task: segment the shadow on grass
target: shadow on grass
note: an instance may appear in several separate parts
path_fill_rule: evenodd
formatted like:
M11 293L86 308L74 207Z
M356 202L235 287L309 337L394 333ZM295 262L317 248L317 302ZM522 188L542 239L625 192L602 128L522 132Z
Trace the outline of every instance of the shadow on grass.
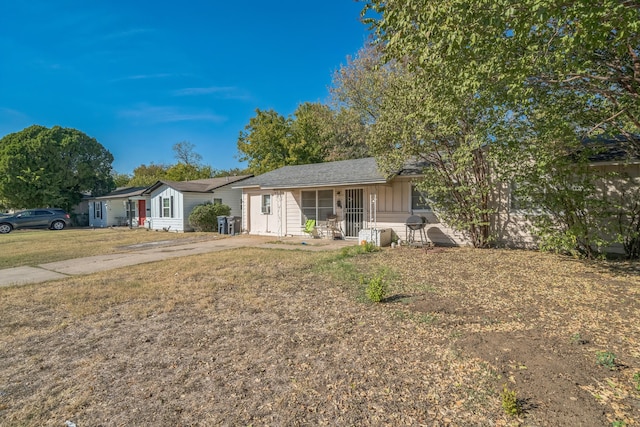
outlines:
M409 303L415 296L416 295L404 294L396 294L384 298L381 302L384 303Z

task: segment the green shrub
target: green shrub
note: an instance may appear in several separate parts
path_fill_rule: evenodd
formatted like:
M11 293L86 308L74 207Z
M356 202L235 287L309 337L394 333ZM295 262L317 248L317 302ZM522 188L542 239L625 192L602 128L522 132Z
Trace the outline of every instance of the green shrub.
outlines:
M377 303L382 301L385 297L387 290L387 285L384 279L384 273L381 272L371 278L366 278L363 276L360 278L361 284L366 285L365 293L368 299L373 302Z
M370 241L362 241L360 247L362 252L367 253L369 253L374 252L379 250L375 243Z
M193 209L189 216L189 224L197 231L211 232L218 231L217 216L229 216L231 211L229 206L222 204L205 203L197 206Z
M509 415L516 416L521 414L522 410L521 405L517 398L516 390L509 390L505 384L502 392L501 393L502 406L505 412Z
M611 370L615 370L616 366L616 356L614 353L606 351L598 351L596 354L596 361L598 365L606 367Z

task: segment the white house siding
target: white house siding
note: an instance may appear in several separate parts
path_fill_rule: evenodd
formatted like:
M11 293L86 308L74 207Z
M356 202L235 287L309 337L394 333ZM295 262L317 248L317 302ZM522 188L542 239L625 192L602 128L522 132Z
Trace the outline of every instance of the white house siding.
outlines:
M107 227L107 217L105 205L104 201L94 200L89 202L89 226L98 228ZM101 212L100 216L96 217L96 210Z
M156 230L163 230L175 232L184 231L183 198L182 193L170 187L163 185L151 194L151 209L150 228ZM169 198L173 196L174 199L173 204L173 213L172 217L165 217L161 216L160 205L160 198Z
M294 190L287 190L286 205L287 220L286 225L286 234L294 236L302 236L306 234L303 231L304 227L302 223L301 198L301 190L298 189Z
M284 236L287 234L289 217L289 212L288 208L291 197L291 192L280 190L275 190L272 195L272 211L275 217L276 235L279 236Z
M284 208L286 204L286 199L285 192L281 191L267 190L245 190L244 197L246 209L243 210L243 228L252 234L261 235L284 236L287 232L285 227L287 215ZM261 213L262 197L265 194L271 195L271 213L267 214Z
M126 213L125 206L122 199L110 199L108 200L95 200L89 202L89 225L92 227L106 227L124 225L126 221ZM96 218L95 211L95 203L100 203L102 207L102 218Z
M222 203L230 207L231 211L230 215L238 217L242 215L242 206L241 202L242 194L242 189L234 189L229 186L225 186L214 190L213 194L210 196L209 201L213 201L213 199L222 199Z
M194 230L189 223L189 216L195 207L202 204L207 203L213 203L213 194L209 193L181 193L184 201L183 209L182 214L183 223L181 231L192 231Z
M243 189L242 194L242 206L243 208L241 214L242 218L241 223L241 227L243 231L249 233L250 231L250 218L252 214L251 210L251 206L249 202L249 195L247 191Z
M494 219L494 226L498 236L498 243L510 246L531 248L536 246L539 238L531 233L531 223L526 217L536 213L523 210L515 210L510 207L510 189L509 184L495 185L494 200L497 209L497 213ZM629 179L635 180L636 187L640 176L640 164L613 163L596 164L592 166L596 174L604 175L609 174L607 178L597 180L596 184L601 192L613 195L619 195L620 189L628 189ZM606 249L608 253L623 254L624 250L621 244L616 243ZM609 240L611 236L603 236ZM612 216L611 221L617 221Z
M363 188L363 203L364 211L362 228L392 229L399 239L403 240L407 238L405 223L408 217L414 214L427 216L429 224L425 229L429 240L439 244L458 245L466 244L465 237L440 223L432 211L411 211L411 182L407 180L396 180L391 184L370 186L340 186L332 188L334 195L334 212L338 217L343 230L345 230L344 214L345 200L345 190L355 188ZM243 228L251 234L283 236L305 236L303 230L301 204L301 193L303 189L290 189L288 190L245 190L243 197L243 202L246 207L243 213ZM272 194L272 214L266 215L261 213L261 198L263 194ZM305 188L304 190L327 190L326 186L319 188ZM377 212L373 215L370 209L377 206ZM376 204L371 204L374 199Z
M145 210L142 214L143 218L146 219L148 215L148 211L150 208L150 197L132 197L131 202L134 208L134 217L132 218L131 225L134 227L141 227L145 224L141 224L140 221L141 212L139 212L139 201L144 199L145 205Z
M428 241L442 245L464 245L469 244L464 236L443 224L438 219L434 212L429 210L411 210L411 179L396 179L389 184L373 186L369 190L370 194L377 194L376 202L377 208L376 223L366 225L380 229L392 229L395 235L401 240L407 240L406 220L412 215L417 215L426 217L428 223L424 230Z
M623 167L619 164L601 164L594 167L601 173L608 174L613 174L612 177L601 181L600 186L601 190L605 191L609 194L621 195L621 190L629 192L632 188L638 191L638 185L640 185L640 164L628 164ZM611 246L608 250L610 253L624 254L624 246L620 243ZM634 200L636 197L628 193L624 200ZM611 218L612 223L617 223L617 218Z

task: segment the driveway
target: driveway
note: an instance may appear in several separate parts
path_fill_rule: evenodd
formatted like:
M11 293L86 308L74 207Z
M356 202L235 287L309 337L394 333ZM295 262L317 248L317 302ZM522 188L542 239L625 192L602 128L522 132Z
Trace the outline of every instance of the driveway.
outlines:
M347 240L305 239L297 237L279 238L267 236L259 236L242 235L208 241L182 244L178 241L158 245L154 243L125 248L119 253L79 258L31 266L24 266L0 270L0 286L20 285L60 279L70 276L83 275L140 264L174 258L245 247L254 247L274 249L323 251L339 249L340 247L356 245L356 241Z

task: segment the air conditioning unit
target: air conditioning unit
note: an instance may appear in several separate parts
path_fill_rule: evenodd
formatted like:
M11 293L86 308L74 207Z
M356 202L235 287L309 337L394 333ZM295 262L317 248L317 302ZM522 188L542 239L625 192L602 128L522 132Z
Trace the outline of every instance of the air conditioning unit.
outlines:
M392 229L361 229L358 234L358 242L366 241L374 244L379 247L390 246L392 238Z

